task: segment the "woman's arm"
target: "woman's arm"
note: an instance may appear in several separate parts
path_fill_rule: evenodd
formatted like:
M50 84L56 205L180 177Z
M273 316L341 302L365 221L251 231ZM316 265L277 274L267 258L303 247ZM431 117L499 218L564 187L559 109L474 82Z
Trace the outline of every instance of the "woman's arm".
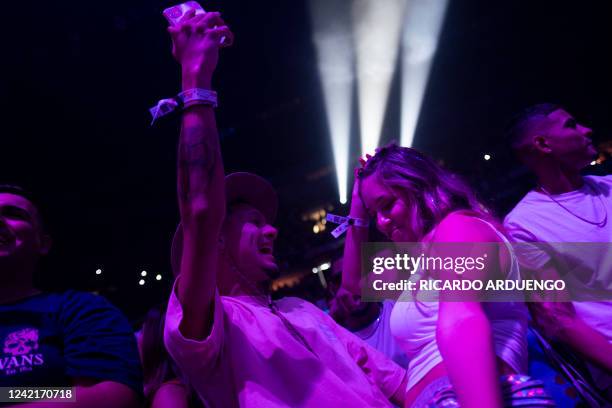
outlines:
M330 314L337 321L345 326L353 312L363 307L361 300L360 284L361 276L361 243L368 241L368 229L351 225L347 231L342 261L341 284L330 304ZM359 182L356 172L352 194L350 208L349 217L361 219L368 219L368 214L364 207L359 194Z
M454 301L448 301L447 294L441 293L439 312L436 334L439 349L444 360L444 364L462 407L502 407L502 400L495 355L491 326L487 317L480 303L468 297ZM453 242L482 243L499 242L497 235L485 224L469 216L451 214L437 227L434 242ZM479 244L474 246L479 252L486 251L489 265L499 265L497 250L498 245L494 244L487 245ZM483 270L484 274L463 274L460 279L484 279L487 270ZM441 279L450 279L457 278L455 271L444 271ZM446 248L443 244L437 248ZM459 256L455 253L450 255Z
M368 229L363 227L358 227L353 225L348 228L345 244L343 258L342 281L342 287L354 295L360 295L361 263L361 243L368 241ZM369 219L368 214L361 200L359 192L359 187L360 183L356 173L355 180L352 193L349 217L360 219Z

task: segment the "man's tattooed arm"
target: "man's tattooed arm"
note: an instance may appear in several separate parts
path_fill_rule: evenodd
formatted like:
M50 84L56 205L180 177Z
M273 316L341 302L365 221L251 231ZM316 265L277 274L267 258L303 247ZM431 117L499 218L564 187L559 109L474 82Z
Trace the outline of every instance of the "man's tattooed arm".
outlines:
M195 339L202 339L210 332L213 317L212 308L214 297L218 264L218 244L221 228L225 214L225 185L224 172L213 109L207 106L194 106L184 111L178 151L178 198L181 217L183 238L183 247L180 265L180 279L177 289L177 295L183 307L183 318L180 329L185 337Z
M178 196L182 217L193 215L195 211L204 210L212 211L220 208L220 204L213 202L217 199L222 199L223 191L214 191L219 189L220 181L224 176L218 136L214 119L214 115L210 107L195 107L184 113L178 152Z
M179 329L186 338L203 339L210 333L214 315L214 302L217 283L216 279L219 266L219 244L222 225L225 217L225 181L214 111L211 106L195 105L184 109L182 115L182 125L178 151L177 193L181 218L183 244L180 262L180 277L176 284L176 294L182 306L183 314ZM214 12L196 16L194 12L186 12L179 21L168 28L173 44L173 55L181 66L182 91L198 88L211 90L212 76L217 66L221 36L232 39L233 35L219 14Z
M179 199L185 203L194 197L201 196L206 194L206 189L212 177L216 159L215 151L219 148L217 140L211 140L202 136L207 132L202 126L196 126L182 129L183 138L182 136L179 146L178 163L178 170L180 177L178 187Z

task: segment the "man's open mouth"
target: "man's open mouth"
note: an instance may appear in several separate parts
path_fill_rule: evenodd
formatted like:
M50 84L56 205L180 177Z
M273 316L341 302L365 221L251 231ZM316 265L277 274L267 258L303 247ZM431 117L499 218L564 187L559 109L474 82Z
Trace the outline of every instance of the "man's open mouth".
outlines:
M271 247L269 247L265 246L267 247L260 247L259 251L264 254L267 254L272 255L273 253L273 248Z

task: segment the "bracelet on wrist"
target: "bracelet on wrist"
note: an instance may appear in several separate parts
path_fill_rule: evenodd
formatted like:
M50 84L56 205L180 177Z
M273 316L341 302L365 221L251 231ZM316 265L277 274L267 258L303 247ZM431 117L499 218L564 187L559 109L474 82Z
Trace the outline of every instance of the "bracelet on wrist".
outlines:
M345 217L332 214L327 214L326 219L327 221L332 223L339 224L339 226L331 232L334 237L337 238L347 231L350 226L358 227L363 228L368 228L370 223L368 219L357 218L349 216Z
M165 116L173 112L185 109L185 108L196 105L206 105L215 108L218 106L217 92L211 90L199 88L192 88L179 93L179 94L174 97L160 100L157 105L149 109L152 116L152 120L151 125L153 125L158 118Z

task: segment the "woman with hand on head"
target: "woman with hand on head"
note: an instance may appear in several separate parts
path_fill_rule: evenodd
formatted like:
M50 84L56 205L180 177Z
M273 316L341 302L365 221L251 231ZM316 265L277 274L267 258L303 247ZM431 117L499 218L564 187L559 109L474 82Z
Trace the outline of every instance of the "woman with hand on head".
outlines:
M406 406L419 407L487 407L518 406L518 401L529 402L531 407L554 406L539 384L531 381L525 376L527 364L527 311L523 303L514 302L480 303L467 292L449 302L448 293L441 292L436 301L420 302L414 293L396 302L391 317L391 331L409 358ZM350 210L350 218L375 221L378 230L395 242L452 243L490 243L478 247L486 250L487 263L498 267L506 279L519 279L518 264L506 239L493 218L477 200L470 188L454 175L443 169L431 159L416 150L391 144L378 150L356 173ZM360 257L361 243L367 241L367 229L354 225L349 228L345 246L343 280L343 287L357 295L360 287ZM485 279L486 269L480 274L463 274L461 279ZM438 278L451 278L455 271L440 271Z

